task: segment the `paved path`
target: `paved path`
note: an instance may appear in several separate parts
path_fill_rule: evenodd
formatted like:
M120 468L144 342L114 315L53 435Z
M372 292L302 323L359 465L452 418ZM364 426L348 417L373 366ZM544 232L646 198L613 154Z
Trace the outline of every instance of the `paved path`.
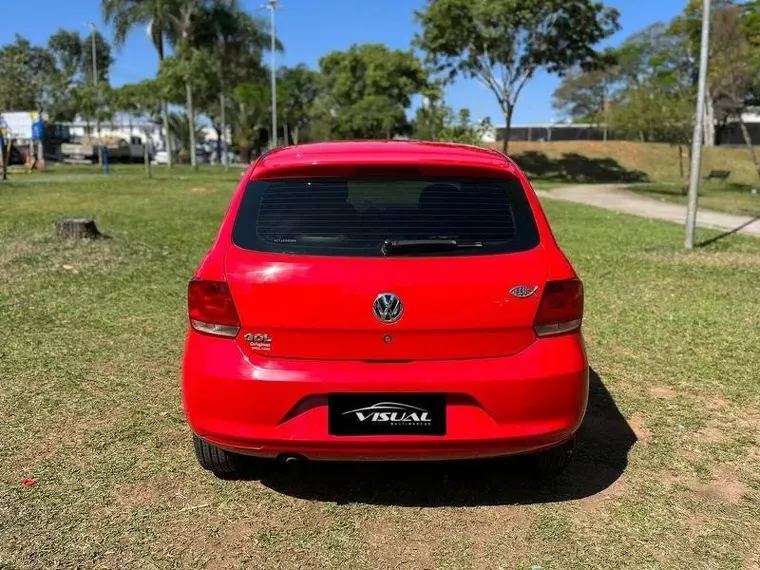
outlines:
M542 198L556 199L579 203L649 218L684 224L686 216L686 205L660 201L640 196L617 185L608 185L594 184L568 186L549 191L538 190L537 194ZM760 216L755 217L717 212L700 208L697 217L697 225L701 227L756 236L760 237Z

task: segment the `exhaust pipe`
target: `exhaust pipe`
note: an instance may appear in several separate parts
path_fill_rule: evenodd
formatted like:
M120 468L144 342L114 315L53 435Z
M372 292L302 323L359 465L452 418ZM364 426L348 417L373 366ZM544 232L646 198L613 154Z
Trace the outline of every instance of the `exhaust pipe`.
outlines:
M287 455L283 455L279 457L280 461L288 468L293 468L298 467L308 462L308 459L303 456L295 454L289 454Z

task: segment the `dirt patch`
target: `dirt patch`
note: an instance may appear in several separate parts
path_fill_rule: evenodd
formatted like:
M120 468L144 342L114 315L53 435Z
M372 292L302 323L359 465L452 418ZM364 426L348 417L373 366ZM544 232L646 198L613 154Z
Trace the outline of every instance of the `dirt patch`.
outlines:
M696 438L700 443L708 445L717 444L726 441L726 437L720 429L713 427L707 427L698 431L695 435Z
M720 408L722 408L728 406L729 404L728 400L720 396L718 396L713 399L710 403L713 407Z
M203 568L207 570L221 570L234 567L240 558L240 551L241 545L249 545L256 528L249 520L234 520L223 522L216 533L211 537L204 537L204 540L199 540L190 547L198 552L214 553Z
M394 516L366 522L363 526L364 540L373 553L373 560L379 568L418 569L445 567L463 567L465 560L474 567L491 567L491 560L495 555L500 559L519 559L528 554L523 538L533 519L527 507L512 505L486 506L457 510L456 514L438 509L421 511L412 519L400 512Z
M174 491L169 481L157 478L153 478L137 482L119 485L115 493L115 501L119 506L129 508L140 508L149 507L164 503L171 497Z
M646 427L644 418L639 414L634 414L630 419L628 423L634 432L639 442L645 444L650 439L651 435L650 430Z
M730 252L714 252L699 250L698 251L663 253L647 253L640 256L644 260L658 263L695 265L704 265L716 267L744 267L753 268L760 267L760 254L754 253Z
M672 399L677 396L677 392L671 388L666 386L656 386L649 389L649 394L654 397L660 399Z
M195 188L191 188L190 192L193 194L206 194L214 192L214 190L209 188L203 187L193 187Z
M613 502L618 498L626 494L630 488L630 486L625 478L621 477L616 480L613 484L598 493L583 499L578 503L583 511L593 511L608 503Z
M714 479L708 483L698 482L690 482L689 487L698 494L713 500L717 500L734 505L740 504L744 495L747 491L747 486L741 482L735 472L727 467L721 467L714 472Z

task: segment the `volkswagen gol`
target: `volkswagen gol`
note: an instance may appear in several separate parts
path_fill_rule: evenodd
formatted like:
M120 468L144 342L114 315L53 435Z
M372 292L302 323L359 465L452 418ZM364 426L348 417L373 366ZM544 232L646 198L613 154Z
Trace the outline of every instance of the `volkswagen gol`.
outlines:
M568 464L588 400L588 367L582 336L583 288L573 268L557 244L535 192L515 162L498 152L470 146L406 141L332 142L279 148L259 158L243 176L213 244L188 286L189 325L183 361L183 403L201 466L220 476L236 476L243 456L324 460L433 460L493 457L532 453L540 470L555 474Z

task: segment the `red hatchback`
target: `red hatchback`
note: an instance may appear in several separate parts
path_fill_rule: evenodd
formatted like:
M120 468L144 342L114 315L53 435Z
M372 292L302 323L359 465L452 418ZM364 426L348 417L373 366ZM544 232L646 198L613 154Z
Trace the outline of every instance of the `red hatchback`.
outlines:
M184 405L201 465L218 475L235 476L242 455L289 459L340 460L430 460L493 457L536 452L537 466L554 473L567 465L588 399L588 369L581 329L583 294L581 282L555 240L534 191L516 164L498 152L461 145L395 141L318 143L278 149L259 158L243 177L212 247L188 286L189 326L183 365Z

